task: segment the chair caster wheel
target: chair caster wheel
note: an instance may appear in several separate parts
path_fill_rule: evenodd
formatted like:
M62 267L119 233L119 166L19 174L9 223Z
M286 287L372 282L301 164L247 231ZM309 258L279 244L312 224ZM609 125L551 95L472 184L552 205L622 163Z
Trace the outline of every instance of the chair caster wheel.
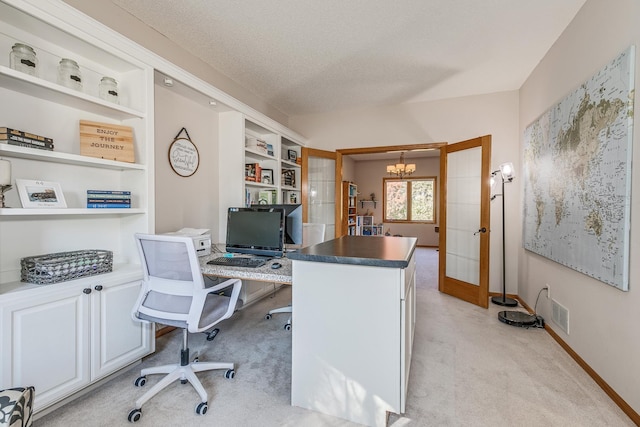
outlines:
M195 409L196 414L200 415L204 415L206 414L208 409L208 406L207 402L202 402L198 404Z
M132 423L138 422L140 419L142 415L141 410L139 409L133 409L128 415L128 421Z
M290 331L291 329L291 324L285 324L284 326L284 330Z
M134 385L137 387L141 387L145 385L146 383L146 376L140 376L134 381Z
M264 318L266 319L264 320L269 320L273 317L272 316L271 314L266 314Z
M182 384L187 384L188 382L189 381L185 379L181 379L180 382Z
M233 379L235 377L235 373L234 369L228 369L225 373L225 378L229 379Z
M219 330L220 329L216 328L211 331L207 333L207 341L212 341L216 336L219 332Z

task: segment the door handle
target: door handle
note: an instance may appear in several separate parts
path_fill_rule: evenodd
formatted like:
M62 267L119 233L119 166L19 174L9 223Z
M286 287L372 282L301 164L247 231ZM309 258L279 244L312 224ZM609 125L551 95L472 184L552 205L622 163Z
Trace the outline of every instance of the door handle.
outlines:
M478 231L474 233L474 236L480 233L486 233L487 231L486 227L483 227L478 230Z

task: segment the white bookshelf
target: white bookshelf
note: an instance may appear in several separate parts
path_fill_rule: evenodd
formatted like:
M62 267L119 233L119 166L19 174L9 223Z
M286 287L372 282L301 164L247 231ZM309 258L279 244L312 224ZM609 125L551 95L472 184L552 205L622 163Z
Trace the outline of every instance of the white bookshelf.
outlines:
M126 54L114 43L106 43L80 28L94 28L97 34L104 30L63 2L56 0L1 0L0 5L0 51L8 54L0 56L0 125L54 139L54 152L0 143L0 157L11 162L13 188L5 193L6 208L0 210L0 347L7 350L0 353L0 389L33 384L39 391L34 410L39 411L150 353L154 349L150 326L128 320L143 277L133 236L137 232L154 232L153 135L153 68ZM21 258L86 249L107 250L113 252L113 272L47 285L21 282ZM128 126L133 129L135 164L84 156L80 152L79 120ZM38 180L59 183L66 201L67 208L22 208L15 183L15 179ZM132 209L86 209L87 190L129 190L132 195ZM8 53L16 42L32 46L37 54L39 75L35 77L10 69ZM82 75L83 91L72 90L57 84L57 65L61 58L72 58L79 63ZM119 105L98 98L98 83L104 75L118 80ZM26 325L56 325L56 340L42 340L41 332ZM45 355L57 368L53 371L32 354ZM107 319L120 319L112 325Z

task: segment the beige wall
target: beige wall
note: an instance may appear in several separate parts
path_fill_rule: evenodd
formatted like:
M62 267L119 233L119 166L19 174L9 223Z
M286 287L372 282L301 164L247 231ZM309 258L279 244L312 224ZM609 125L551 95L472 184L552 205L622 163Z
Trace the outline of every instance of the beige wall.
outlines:
M568 336L551 321L548 325L563 338L636 412L640 412L640 287L640 264L636 263L640 249L640 175L635 167L632 178L630 291L624 292L549 260L523 250L519 240L519 293L532 307L540 289L548 283L551 287L552 297L569 310L570 327ZM602 0L588 0L574 20L523 85L520 97L520 135L532 121L590 77L632 44L640 45L640 3L636 0L621 0L613 2ZM542 297L537 310L547 319L551 319L551 301ZM635 149L633 155L634 166L640 165L640 150ZM636 125L633 144L637 149L640 142L640 134ZM638 75L640 54L636 52L636 86L640 81ZM640 115L636 107L634 121L640 124ZM513 238L520 237L521 233L514 233Z
M349 181L356 182L356 162L352 159L347 156L343 156L342 173L342 181Z
M373 215L375 224L381 223L383 219L383 178L388 177L385 166L393 161L383 160L367 160L355 162L356 177L354 181L358 187L358 200L363 199L370 200L370 194L374 192L377 203L358 203L357 208L358 215ZM383 230L392 234L418 238L418 246L438 246L438 233L434 232L437 224L413 224L383 223ZM411 162L416 164L416 173L412 176L419 177L436 177L436 183L439 187L439 157L411 159ZM438 217L438 199L436 199L436 220Z
M155 85L155 143L156 233L172 232L185 227L211 229L215 236L218 226L218 210L217 206L218 194L218 114L207 105L203 105L184 97L161 85ZM197 171L191 177L183 177L176 174L168 163L168 148L182 127L186 128L191 139L198 149L200 161Z
M519 94L514 91L418 103L304 116L294 116L290 118L290 127L307 137L311 146L328 150L352 148L444 142L453 143L485 135L492 135L492 167L497 168L502 162L511 161L516 169L516 184L519 178L517 174L520 168L518 112ZM496 204L491 209L490 291L502 292L502 216L500 206ZM507 237L519 232L520 210L518 185L508 186L505 202L507 214L506 223ZM517 258L506 256L507 293L517 293ZM507 254L515 254L519 243L518 239L507 239ZM398 234L393 227L392 233Z

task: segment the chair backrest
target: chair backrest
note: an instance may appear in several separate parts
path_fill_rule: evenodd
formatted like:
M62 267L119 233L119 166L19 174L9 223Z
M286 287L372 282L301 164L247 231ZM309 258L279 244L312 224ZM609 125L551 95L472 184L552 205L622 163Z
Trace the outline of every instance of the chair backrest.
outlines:
M326 224L322 223L303 223L303 247L314 245L325 241L325 234Z
M200 320L206 301L210 307L211 292L220 287L235 285L231 297L220 297L222 306L216 312L221 319L215 318L216 322L230 316L235 309L242 282L236 279L229 279L223 283L227 285L219 285L206 289L192 237L143 234L137 233L135 239L138 248L144 276L140 295L133 309L133 317L138 320L157 322L174 326L188 328L190 332L194 332L202 326ZM232 299L233 307L226 306Z

